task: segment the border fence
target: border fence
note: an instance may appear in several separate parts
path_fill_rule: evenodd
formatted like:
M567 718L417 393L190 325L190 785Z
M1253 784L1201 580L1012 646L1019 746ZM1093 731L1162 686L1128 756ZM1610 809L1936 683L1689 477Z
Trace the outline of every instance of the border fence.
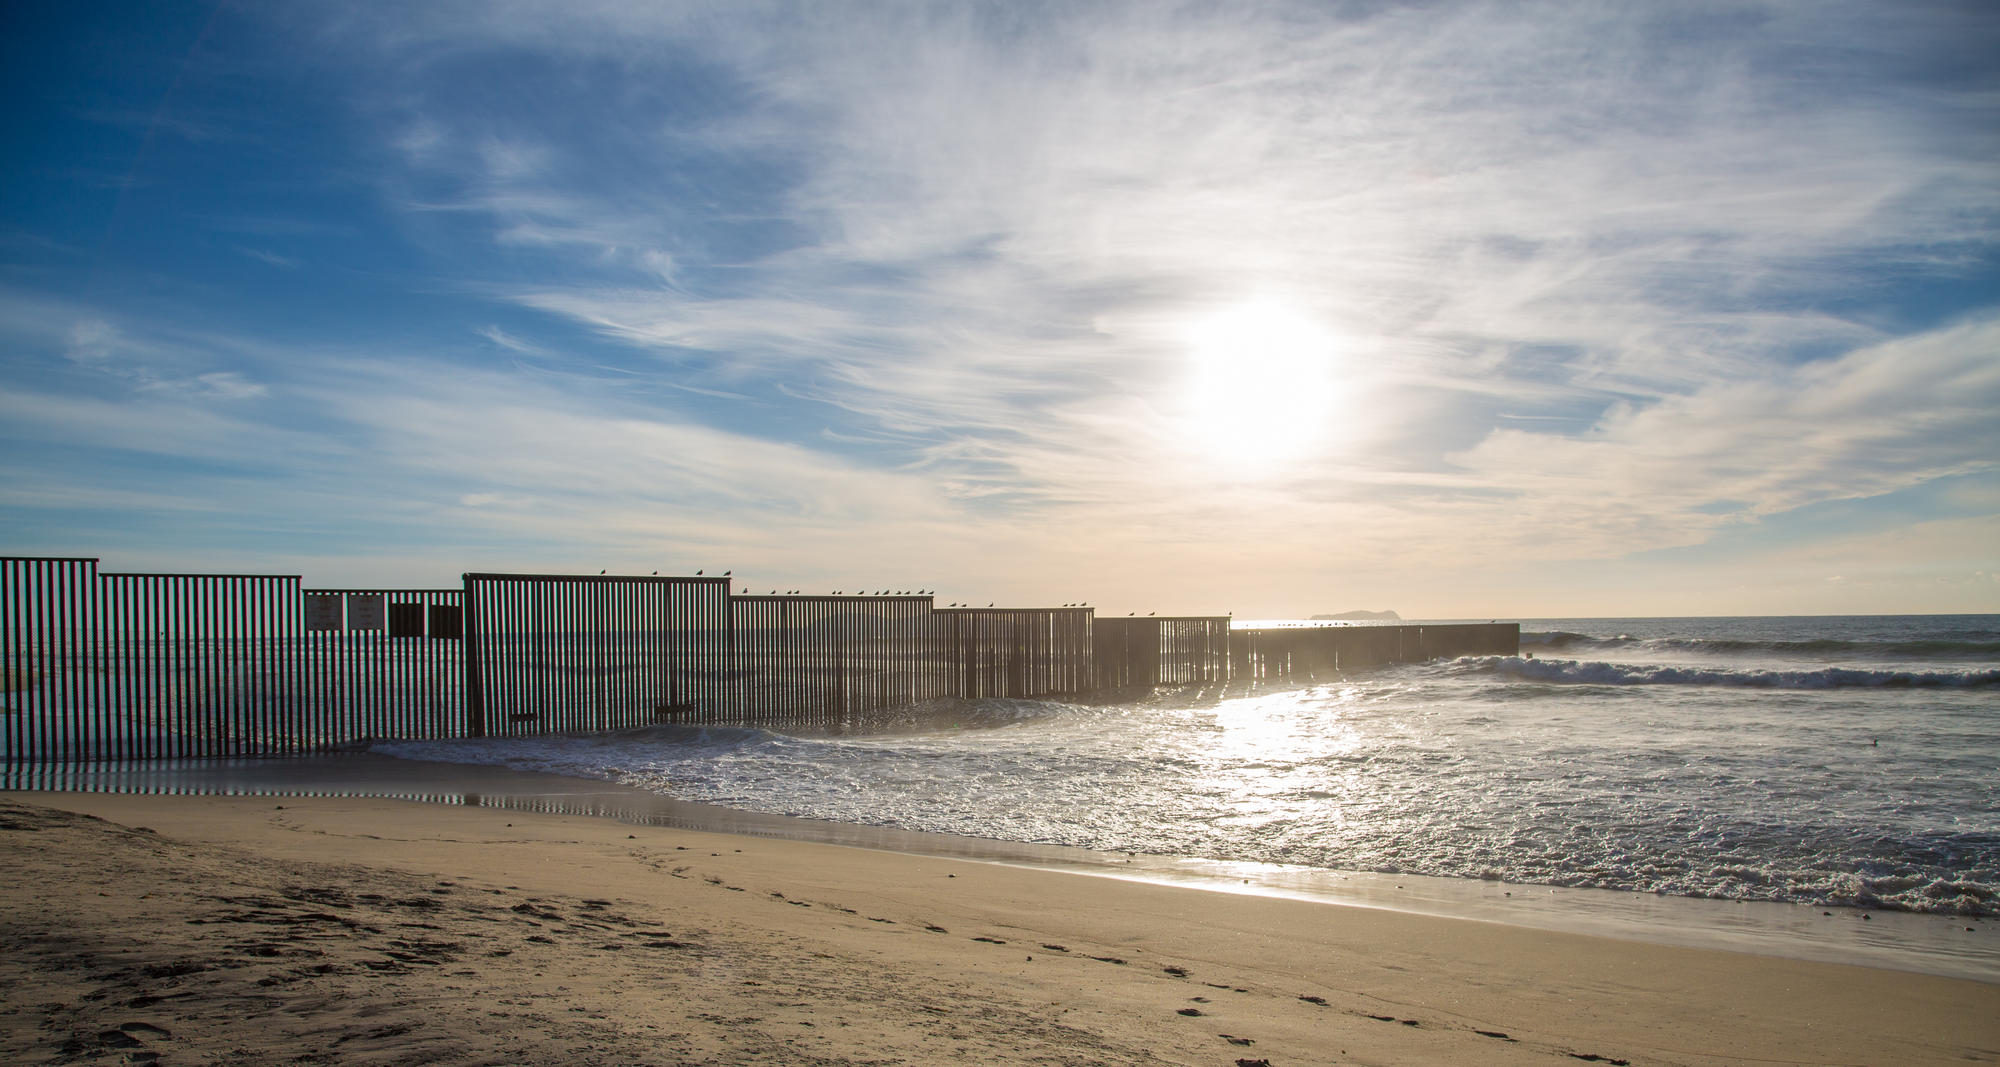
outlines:
M298 576L102 573L95 558L0 556L0 762L21 763L296 755L363 741L522 736L682 723L841 728L944 699L1082 698L1169 685L1298 685L1379 664L1518 651L1518 624L1425 624L1239 629L1227 617L1099 618L1091 608L938 608L929 595L737 595L728 578L467 573L460 589L304 589Z

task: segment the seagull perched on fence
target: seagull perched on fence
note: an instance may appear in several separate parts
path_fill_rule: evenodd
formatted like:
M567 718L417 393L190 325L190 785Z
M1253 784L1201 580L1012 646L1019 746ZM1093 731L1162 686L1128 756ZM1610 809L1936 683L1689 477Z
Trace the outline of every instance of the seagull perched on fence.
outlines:
M702 569L698 569L694 574L696 576L702 576L704 572Z

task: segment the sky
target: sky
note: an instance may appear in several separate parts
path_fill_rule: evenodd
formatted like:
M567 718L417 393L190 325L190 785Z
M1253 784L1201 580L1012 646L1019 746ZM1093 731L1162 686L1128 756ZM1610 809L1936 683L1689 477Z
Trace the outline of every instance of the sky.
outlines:
M184 3L6 4L0 227L0 554L101 556L103 569L302 574L308 586L453 587L462 572L733 574L740 590L936 590L938 600L1278 618L1367 608L1429 618L2000 611L2000 64L2000 8L1986 3L996 3Z

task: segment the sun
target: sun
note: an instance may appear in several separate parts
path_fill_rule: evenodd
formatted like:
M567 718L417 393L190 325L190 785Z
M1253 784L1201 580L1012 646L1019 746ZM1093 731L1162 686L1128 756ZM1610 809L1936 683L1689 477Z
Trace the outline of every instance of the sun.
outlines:
M1192 322L1185 332L1187 367L1183 396L1188 442L1210 460L1235 468L1276 470L1315 451L1330 437L1341 414L1337 372L1343 348L1334 332L1288 305L1274 300L1253 300L1225 308Z

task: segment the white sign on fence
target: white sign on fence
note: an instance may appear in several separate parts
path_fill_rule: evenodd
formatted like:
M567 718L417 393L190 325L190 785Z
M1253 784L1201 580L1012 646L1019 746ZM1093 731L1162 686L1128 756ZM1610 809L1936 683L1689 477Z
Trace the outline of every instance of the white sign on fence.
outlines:
M320 595L308 594L303 596L304 626L308 632L329 631L340 631L343 627L343 616L341 598L336 595Z
M373 594L347 594L347 617L348 629L352 631L367 630L383 630L385 625L385 596L379 593Z

